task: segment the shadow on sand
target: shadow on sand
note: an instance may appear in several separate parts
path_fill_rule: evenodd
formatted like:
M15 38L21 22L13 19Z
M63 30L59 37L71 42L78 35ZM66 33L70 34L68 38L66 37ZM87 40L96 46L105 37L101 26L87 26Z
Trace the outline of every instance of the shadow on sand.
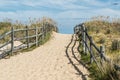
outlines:
M79 73L77 74L82 76L82 80L86 80L88 79L84 76L87 76L83 74L80 70L74 63L71 58L69 54L69 51L68 51L70 47L72 44L73 41L74 43L73 45L71 49L72 50L72 54L76 61L77 61L81 64L86 68L85 64L84 64L79 60L77 58L74 53L75 53L74 50L74 48L76 44L76 39L75 42L74 41L74 35L72 35L72 38L69 44L67 45L66 49L65 53L66 51L66 55L68 59L74 68L74 69Z

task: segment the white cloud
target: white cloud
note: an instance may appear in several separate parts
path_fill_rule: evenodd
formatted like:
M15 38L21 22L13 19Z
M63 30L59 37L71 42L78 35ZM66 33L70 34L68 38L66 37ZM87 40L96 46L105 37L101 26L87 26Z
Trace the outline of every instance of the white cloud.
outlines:
M30 1L26 0L28 1L24 0L26 1L23 0L22 4L29 6L36 7L42 6L43 7L53 8L66 10L69 9L85 9L89 7L78 5L76 5L73 3L79 1L77 0L55 0L57 1L50 0L46 0L48 1L44 0L36 1L37 2L33 1Z
M47 16L53 18L58 18L56 19L63 18L82 18L94 16L99 15L112 16L116 16L120 17L120 10L114 10L110 8L105 8L93 9L89 8L84 5L85 6L73 4L78 1L80 0L55 0L57 1L49 0L36 0L38 1L30 0L21 0L17 1L15 0L7 1L3 0L5 1L1 1L0 5L4 6L9 5L16 4L14 5L20 4L24 4L24 5L33 7L33 10L22 10L20 11L19 9L14 12L10 11L4 12L5 11L0 11L0 16L3 17L1 18L6 17L14 19L18 19L22 20L29 17L34 17L38 18L43 16ZM59 10L59 9L63 9L65 11L61 11L57 13L56 13L53 11L49 12L51 11L43 10L45 11L41 10L43 11L39 10L34 10L35 6L36 8L41 6L42 6L43 6L51 8L55 8ZM91 4L102 6L103 4L103 2L100 2L96 0L81 0L81 2L87 2L85 3L90 4L93 5Z
M3 1L0 1L0 6L6 6L11 5L12 7L13 3L15 5L19 4L18 1L12 0L7 0L9 1L5 0L1 0Z
M32 18L40 18L44 16L45 16L49 17L54 18L55 14L51 13L49 13L46 11L33 11L35 10L31 11L32 10L28 11L24 11L10 12L0 12L0 14L1 18L0 16L1 19L8 18L9 18L13 20L19 20L26 21L29 17Z
M71 26L72 27L77 24L84 21L89 20L88 18L95 16L103 15L105 16L109 16L113 17L116 16L120 17L120 9L113 9L110 5L111 0L110 1L106 3L96 0L2 0L0 3L0 20L5 18L9 18L13 20L13 21L18 20L22 21L26 23L27 22L29 17L34 18L40 18L44 16L50 17L54 19L59 22L59 25L66 27L68 26L69 27ZM72 29L71 30L72 32Z
M120 10L115 10L108 8L102 8L104 9L100 9L95 11L94 12L99 15L112 16L116 16L120 17Z
M109 1L107 2L102 2L102 0L101 1L99 0L100 1L96 0L83 0L81 1L89 5L94 6L105 6L109 5L110 2Z

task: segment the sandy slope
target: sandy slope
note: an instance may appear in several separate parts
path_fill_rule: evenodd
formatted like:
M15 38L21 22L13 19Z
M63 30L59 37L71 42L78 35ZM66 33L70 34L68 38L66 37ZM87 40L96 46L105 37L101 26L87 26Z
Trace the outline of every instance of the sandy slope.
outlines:
M69 61L66 55L65 51L66 47L70 41L71 37L71 35L55 33L53 33L52 39L45 44L37 48L32 51L24 53L25 54L20 54L16 56L14 56L9 59L4 59L0 60L0 80L84 80L80 77L81 76L76 74L76 71L70 63L69 65ZM82 68L81 69L82 72L83 70L85 75L87 73L85 68L83 66L78 68Z

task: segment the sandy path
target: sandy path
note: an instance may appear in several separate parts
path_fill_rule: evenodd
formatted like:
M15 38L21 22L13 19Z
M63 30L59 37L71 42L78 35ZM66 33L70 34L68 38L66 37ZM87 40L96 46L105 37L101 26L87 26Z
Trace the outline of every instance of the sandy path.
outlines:
M66 55L65 51L67 46L71 39L71 35L55 33L53 33L52 39L45 44L37 48L32 51L21 54L14 56L9 59L4 59L0 60L0 80L84 80L81 75L78 75L76 70L74 69L73 65L71 65L69 60ZM83 71L85 75L87 73L85 68L82 65L78 67L82 69L80 70ZM78 64L73 57L74 62ZM69 50L70 53L73 51ZM72 54L69 56L73 56Z

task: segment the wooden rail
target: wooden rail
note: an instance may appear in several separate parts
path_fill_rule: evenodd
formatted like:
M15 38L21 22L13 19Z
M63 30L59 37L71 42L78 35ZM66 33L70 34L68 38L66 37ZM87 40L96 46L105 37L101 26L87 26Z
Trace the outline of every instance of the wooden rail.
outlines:
M40 45L42 40L44 40L47 36L47 34L51 32L53 27L46 25L48 26L44 25L41 27L37 27L37 26L34 28L29 28L27 25L25 28L21 29L14 29L14 27L12 26L10 31L9 31L5 33L0 36L0 40L2 40L7 36L11 37L10 38L10 40L1 45L0 46L0 50L6 46L10 44L12 46L8 49L4 49L1 53L0 55L0 59L1 59L8 55L12 55L12 53L17 51L21 49L29 48L34 45L37 46L39 46ZM25 36L23 37L16 38L15 36L16 32L20 32L21 31L25 33ZM23 41L21 40L25 40L25 44L22 44L16 47L15 45L14 47L14 41ZM32 30L36 33L35 34L29 35L31 30ZM32 39L36 42L31 42L30 39Z
M89 35L87 29L84 24L83 22L82 24L76 25L74 28L74 32L78 37L80 41L80 42L82 45L82 49L84 54L87 55L89 52L90 56L90 63L91 63L95 62L97 65L99 69L101 69L103 65L103 63L102 65L103 61L107 62L111 64L110 58L109 60L105 55L105 46L104 45L97 47L99 46L95 46L97 45L95 44L93 39L92 36ZM115 69L120 70L120 68L117 64L113 64L115 67Z
M92 38L88 33L87 28L83 25L85 24L79 24L81 25L77 25L74 29L74 31L78 36L82 43L83 48L83 52L86 54L88 54L89 51L90 55L90 60L91 64L95 59L93 58L95 57L93 53L93 49L97 51L97 52L101 58L101 59L105 59L103 60L107 61L107 58L105 56L105 48L106 47L102 46L97 47Z

